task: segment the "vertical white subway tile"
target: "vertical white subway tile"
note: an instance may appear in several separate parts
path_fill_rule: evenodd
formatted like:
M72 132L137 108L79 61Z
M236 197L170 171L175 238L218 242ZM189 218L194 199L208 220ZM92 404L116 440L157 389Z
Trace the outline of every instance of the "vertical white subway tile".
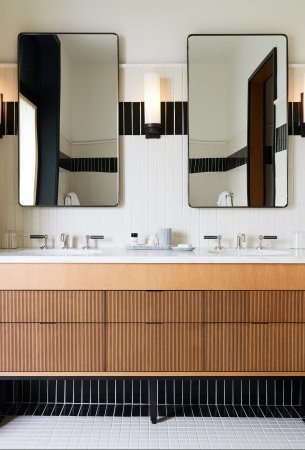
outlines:
M240 231L247 234L249 246L256 246L258 233L279 234L279 241L266 244L274 246L289 246L290 241L289 237L292 230L298 228L305 230L305 199L304 194L305 172L305 139L289 136L289 207L282 209L242 209L226 210L190 208L188 204L188 169L187 136L164 136L159 140L148 140L143 136L125 136L120 138L121 171L120 178L120 206L115 208L23 208L18 206L17 177L18 145L16 136L5 136L0 142L0 232L10 227L16 228L17 233L27 246L39 246L40 242L28 240L31 233L48 233L56 246L60 246L59 235L63 232L75 235L74 245L83 246L85 233L105 234L106 239L98 244L102 247L123 246L129 240L130 232L138 232L141 237L147 238L149 234L157 232L160 226L171 226L174 230L175 243L188 241L197 247L212 248L216 243L202 240L204 234L223 234L226 247L235 245L236 233ZM143 87L144 73L148 71L158 71L161 77L161 101L187 101L187 65L175 66L141 66L120 68L119 95L120 101L141 101L143 97ZM303 79L304 72L293 70L293 77L290 77L290 100L299 101L300 84ZM0 85L7 85L7 97L12 102L16 94L16 70L14 75L10 74L9 82L4 70L0 70Z

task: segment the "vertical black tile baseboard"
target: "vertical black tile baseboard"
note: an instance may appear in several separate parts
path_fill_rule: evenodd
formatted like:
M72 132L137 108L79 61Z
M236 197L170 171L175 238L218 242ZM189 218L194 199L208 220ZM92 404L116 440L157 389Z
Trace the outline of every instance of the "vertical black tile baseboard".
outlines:
M300 397L301 379L228 378L180 379L158 379L158 405L179 405L183 406L206 405L235 405L258 406L300 406ZM70 404L139 405L149 405L149 379L120 379L101 379L49 380L45 379L35 380L14 380L6 382L6 401L11 404L15 403L34 404L38 403L55 404Z

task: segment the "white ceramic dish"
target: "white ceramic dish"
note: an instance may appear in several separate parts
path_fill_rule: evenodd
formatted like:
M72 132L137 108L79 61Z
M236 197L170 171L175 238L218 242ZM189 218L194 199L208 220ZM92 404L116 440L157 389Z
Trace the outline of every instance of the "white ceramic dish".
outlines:
M171 249L175 251L192 251L196 248L194 247L190 247L192 246L186 247L172 246Z

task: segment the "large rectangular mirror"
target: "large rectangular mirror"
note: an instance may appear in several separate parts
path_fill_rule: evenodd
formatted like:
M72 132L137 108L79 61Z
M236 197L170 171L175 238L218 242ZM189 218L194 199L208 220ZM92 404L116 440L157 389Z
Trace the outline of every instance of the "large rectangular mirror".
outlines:
M285 35L189 35L188 40L188 83L189 105L189 205L195 207L287 207L287 121L287 39Z
M111 33L20 33L18 43L19 99L19 201L22 206L117 206L119 198L119 185L118 108L118 35Z

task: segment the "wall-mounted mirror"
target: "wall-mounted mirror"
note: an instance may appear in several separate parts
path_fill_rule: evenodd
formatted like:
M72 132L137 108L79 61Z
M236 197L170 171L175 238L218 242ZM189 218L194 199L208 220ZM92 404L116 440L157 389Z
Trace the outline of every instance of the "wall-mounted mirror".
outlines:
M188 40L189 140L189 205L195 207L287 207L287 38L283 35L189 35Z
M68 33L21 33L18 40L19 102L19 203L24 206L117 206L119 197L118 98L118 35L109 33L92 33L88 34Z

